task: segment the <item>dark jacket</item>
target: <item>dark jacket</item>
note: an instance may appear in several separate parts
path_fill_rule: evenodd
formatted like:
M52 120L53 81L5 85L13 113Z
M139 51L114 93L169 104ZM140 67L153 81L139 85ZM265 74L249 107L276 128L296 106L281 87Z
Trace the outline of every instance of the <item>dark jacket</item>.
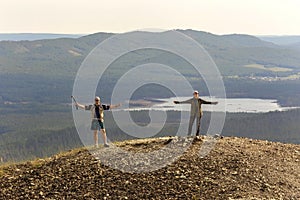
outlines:
M200 98L193 98L195 97L192 98L185 101L177 102L180 104L191 104L191 113L189 114L193 115L197 115L198 117L202 117L203 114L201 106L203 104L212 104L212 102L206 101Z

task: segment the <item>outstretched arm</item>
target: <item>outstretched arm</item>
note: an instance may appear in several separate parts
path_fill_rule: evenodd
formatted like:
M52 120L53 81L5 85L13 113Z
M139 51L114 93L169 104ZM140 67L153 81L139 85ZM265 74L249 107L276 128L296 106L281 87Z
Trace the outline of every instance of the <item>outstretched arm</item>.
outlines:
M112 109L117 108L121 106L120 102L119 104L114 105L110 105L110 109Z
M81 104L76 102L76 106L77 106L82 109L85 109L85 105Z
M206 101L202 99L198 99L200 100L202 104L210 104L215 105L219 103L217 102L212 102Z
M189 99L185 101L172 101L176 104L191 104L191 103L193 99Z

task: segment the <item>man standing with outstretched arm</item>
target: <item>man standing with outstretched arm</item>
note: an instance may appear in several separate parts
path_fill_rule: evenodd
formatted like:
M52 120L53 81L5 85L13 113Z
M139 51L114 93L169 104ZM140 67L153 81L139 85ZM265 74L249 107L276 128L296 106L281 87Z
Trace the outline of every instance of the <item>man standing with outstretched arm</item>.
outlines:
M203 115L201 107L202 104L211 104L215 105L219 103L217 102L209 102L199 98L199 93L198 91L194 91L193 96L193 98L189 99L188 100L179 102L180 101L174 101L175 104L191 104L191 108L189 124L188 133L189 137L191 135L192 127L196 117L197 117L197 123L196 136L198 136L200 131L200 123L202 115Z
M102 135L102 138L104 143L104 147L109 147L109 143L108 145L107 140L106 132L104 124L104 110L107 110L119 107L122 104L113 105L109 105L101 104L101 100L100 97L95 97L95 103L91 105L83 105L76 102L76 105L80 108L87 110L90 110L92 113L92 117L91 130L95 131L94 132L94 137L95 147L98 147L98 130L100 130Z

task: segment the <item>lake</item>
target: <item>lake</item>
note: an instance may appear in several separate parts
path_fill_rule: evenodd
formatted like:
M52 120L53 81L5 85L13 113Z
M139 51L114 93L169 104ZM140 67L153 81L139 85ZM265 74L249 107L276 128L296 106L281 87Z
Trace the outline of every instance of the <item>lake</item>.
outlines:
M237 113L245 112L248 113L265 113L275 111L286 111L291 109L295 109L297 107L282 107L278 104L277 100L271 99L265 99L243 98L229 98L225 99L206 97L200 97L204 100L211 101L217 101L220 103L217 105L202 105L202 110L212 112L220 112L224 111L224 107L226 112ZM161 99L153 99L141 100L144 102L138 105L140 106L132 105L127 109L123 109L121 110L132 111L150 110L169 111L190 111L190 104L174 104L173 101L183 101L188 99L192 97L171 97L173 98Z

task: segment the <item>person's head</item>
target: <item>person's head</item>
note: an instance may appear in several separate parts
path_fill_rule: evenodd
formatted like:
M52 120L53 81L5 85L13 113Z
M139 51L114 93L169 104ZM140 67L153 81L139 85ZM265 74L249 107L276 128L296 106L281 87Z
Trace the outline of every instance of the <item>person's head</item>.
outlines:
M95 104L100 104L100 99L101 101L100 97L96 96L95 99Z
M199 97L199 93L196 89L193 93L193 95L195 98Z

